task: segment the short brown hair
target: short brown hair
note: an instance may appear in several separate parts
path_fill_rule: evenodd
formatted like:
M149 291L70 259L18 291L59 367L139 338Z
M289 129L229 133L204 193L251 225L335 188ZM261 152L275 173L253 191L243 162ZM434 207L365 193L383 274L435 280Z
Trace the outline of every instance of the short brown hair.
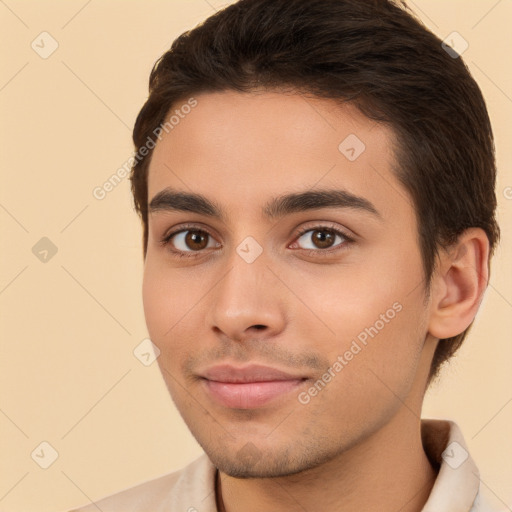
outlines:
M469 227L480 227L487 233L492 252L500 236L495 216L496 203L495 188L496 172L492 129L482 94L461 58L443 48L441 40L427 29L401 5L391 0L240 0L215 14L197 27L181 35L155 64L150 76L149 95L136 120L133 136L136 151L145 146L165 120L171 108L194 94L227 90L250 91L256 88L288 89L342 102L351 102L367 117L390 125L396 137L397 177L409 192L414 203L419 227L418 237L422 255L427 291L439 248L449 246ZM143 251L146 256L148 236L148 205L147 176L152 150L145 157L137 159L132 169L131 183L135 207L143 223ZM457 351L470 327L462 333L439 343L432 362L430 379L437 374L442 363Z

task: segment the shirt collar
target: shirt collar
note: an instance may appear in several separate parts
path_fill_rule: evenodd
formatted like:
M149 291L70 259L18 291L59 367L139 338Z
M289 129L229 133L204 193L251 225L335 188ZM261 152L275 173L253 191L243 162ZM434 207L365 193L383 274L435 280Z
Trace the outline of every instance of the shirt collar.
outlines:
M465 441L459 428L454 422L445 420L423 419L421 425L423 446L427 455L432 462L440 465L439 472L429 497L421 512L466 512L470 511L478 493L480 485L480 475L475 463L469 454Z

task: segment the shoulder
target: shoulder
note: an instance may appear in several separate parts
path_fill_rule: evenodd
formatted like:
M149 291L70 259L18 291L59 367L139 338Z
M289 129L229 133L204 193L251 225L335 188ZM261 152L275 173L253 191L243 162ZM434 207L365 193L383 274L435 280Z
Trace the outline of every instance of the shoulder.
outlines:
M200 510L208 510L210 500L214 504L215 498L214 487L215 469L205 454L181 470L142 483L68 512L96 512L100 510L104 512L144 512L150 510L154 512L162 512L172 510L194 510L195 506L201 505Z
M479 491L477 495L470 512L501 512L506 509L499 509L491 506L484 496L482 496Z

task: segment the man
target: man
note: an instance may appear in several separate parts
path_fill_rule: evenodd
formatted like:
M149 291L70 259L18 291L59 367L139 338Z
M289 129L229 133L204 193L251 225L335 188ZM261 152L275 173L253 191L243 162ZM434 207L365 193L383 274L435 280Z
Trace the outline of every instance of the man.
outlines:
M161 352L158 363L175 405L206 454L180 472L158 478L89 505L80 511L282 511L479 512L491 510L481 499L479 474L455 422L420 419L422 402L429 383L460 346L476 314L489 279L489 260L500 234L495 219L495 167L492 132L481 92L460 58L400 6L388 0L240 0L177 39L151 72L149 98L140 112L133 133L137 151L131 176L135 205L144 225L144 311L151 340Z

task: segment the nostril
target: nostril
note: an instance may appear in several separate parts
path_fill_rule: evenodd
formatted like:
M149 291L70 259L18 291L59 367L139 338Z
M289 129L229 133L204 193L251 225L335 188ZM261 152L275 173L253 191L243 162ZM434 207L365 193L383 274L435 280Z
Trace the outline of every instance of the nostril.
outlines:
M265 325L257 324L258 325L254 325L253 327L259 330L267 328L266 327Z

